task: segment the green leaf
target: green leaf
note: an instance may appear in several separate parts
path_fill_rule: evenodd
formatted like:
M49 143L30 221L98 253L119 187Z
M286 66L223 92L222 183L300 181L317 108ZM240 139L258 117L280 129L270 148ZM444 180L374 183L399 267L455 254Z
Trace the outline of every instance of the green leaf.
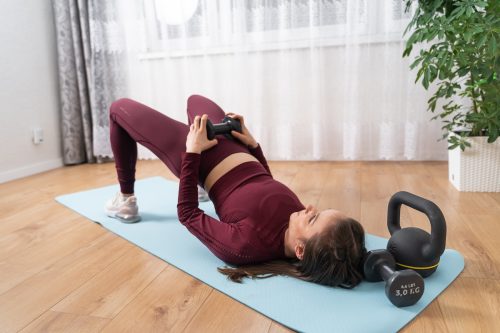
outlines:
M471 30L473 34L474 35L478 34L484 31L483 26L481 25L476 25L471 28Z
M487 141L489 143L493 143L498 139L499 135L498 131L497 133L493 135L490 132L490 134Z
M416 78L415 83L417 83L424 72L424 67L422 67L418 70Z
M465 10L465 8L463 7L456 7L452 12L449 18L449 21L453 21L454 20L458 17L462 16L464 14Z
M489 46L488 44L489 52L492 54L496 54L496 39L493 35L489 41Z
M418 58L415 58L414 62L410 65L410 69L414 69L416 66L420 64L420 62L424 59L420 57L416 57Z
M470 17L474 12L473 8L472 6L468 6L466 10L466 17Z
M470 31L466 31L464 34L464 38L467 43L470 43L471 38L472 34L472 32Z
M434 112L436 107L437 98L434 96L430 98L428 102L428 110L431 110L429 111Z
M436 79L437 75L437 68L438 67L433 66L429 67L430 70L429 81L432 82Z
M412 45L410 45L406 47L402 55L403 58L409 56L412 50Z
M439 74L438 76L439 80L443 80L447 77L447 73L444 68L442 68L439 70Z
M465 76L469 72L469 68L463 67L462 67L458 69L457 74L458 74L460 78L461 77Z
M429 86L429 71L427 67L424 72L424 77L422 83L425 89L427 90Z
M486 1L482 1L482 0L480 1L476 1L474 5L478 8L485 8L488 4L488 2Z

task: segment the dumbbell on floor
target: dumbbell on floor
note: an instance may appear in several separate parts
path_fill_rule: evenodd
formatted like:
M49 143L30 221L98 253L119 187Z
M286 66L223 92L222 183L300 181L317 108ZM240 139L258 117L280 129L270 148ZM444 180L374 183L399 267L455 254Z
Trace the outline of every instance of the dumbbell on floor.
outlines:
M386 281L385 291L386 295L393 304L398 307L403 307L413 305L422 297L424 290L424 280L419 274L414 271L409 269L398 271L395 270L396 263L393 256L386 250L373 250L368 253L363 265L365 278L366 280L371 282Z
M214 124L209 120L207 120L207 126L206 124L207 134L207 138L210 140L214 139L216 135L223 134L232 140L231 131L234 130L241 133L242 131L241 124L239 120L227 116L226 115L220 124Z

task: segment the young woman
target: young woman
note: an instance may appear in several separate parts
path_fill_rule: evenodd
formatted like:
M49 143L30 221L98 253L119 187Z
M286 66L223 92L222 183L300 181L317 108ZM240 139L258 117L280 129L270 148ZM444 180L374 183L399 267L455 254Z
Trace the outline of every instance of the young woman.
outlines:
M236 283L245 277L264 278L276 275L286 275L325 285L352 288L362 280L361 262L366 250L364 244L364 231L360 223L333 209L319 211L311 205L305 207L290 189L273 178L260 146L247 129L242 116L231 113L226 115L240 120L243 133L231 132L236 141L220 136L212 140L207 139L206 127L207 119L219 124L225 114L219 106L205 97L194 95L187 100L188 126L133 100L120 98L110 106L110 137L121 191L105 206L109 215L128 223L140 221L134 189L137 143L144 145L163 161L170 170L180 179L177 210L180 222L219 258L227 263L239 266L218 269ZM207 191L221 221L212 218L198 208L198 186L202 186Z

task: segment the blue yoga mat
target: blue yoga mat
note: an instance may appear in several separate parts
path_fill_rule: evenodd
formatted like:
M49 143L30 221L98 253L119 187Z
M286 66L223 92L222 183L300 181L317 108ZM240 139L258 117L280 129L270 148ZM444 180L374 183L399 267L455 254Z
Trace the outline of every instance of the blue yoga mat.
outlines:
M242 284L233 283L215 269L226 264L216 257L178 221L176 211L178 183L157 177L136 181L136 193L142 218L141 223L125 224L104 215L103 206L119 189L116 185L60 196L55 200L97 223L227 295L291 329L304 332L396 332L413 319L457 277L464 268L464 259L457 251L448 249L443 253L439 269L430 277L425 279L425 293L417 304L404 308L398 308L392 305L385 295L384 282L376 283L363 282L353 290L347 290L323 286L288 277L276 277L260 280L247 280ZM371 235L366 235L367 249L385 248L387 239ZM200 203L200 208L213 217L217 217L212 202Z

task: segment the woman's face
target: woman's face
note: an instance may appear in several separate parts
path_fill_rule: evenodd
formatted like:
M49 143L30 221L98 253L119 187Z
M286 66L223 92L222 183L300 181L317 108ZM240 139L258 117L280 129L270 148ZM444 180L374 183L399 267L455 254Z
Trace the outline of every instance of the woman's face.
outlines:
M304 210L290 214L289 232L293 239L302 239L305 241L314 235L323 231L328 226L337 221L339 217L346 216L341 212L334 209L329 209L318 211L313 205L308 205Z

